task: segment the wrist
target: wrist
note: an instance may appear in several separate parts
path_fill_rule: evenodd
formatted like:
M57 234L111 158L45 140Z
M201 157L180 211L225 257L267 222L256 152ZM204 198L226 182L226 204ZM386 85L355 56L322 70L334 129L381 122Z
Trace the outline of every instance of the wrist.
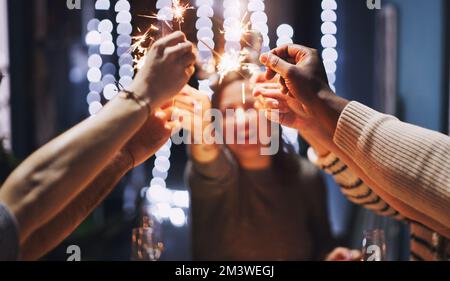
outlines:
M128 88L129 92L132 92L135 96L137 100L144 104L150 105L149 104L155 105L156 104L156 100L153 96L153 94L151 97L150 93L153 93L151 89L149 84L145 81L139 79L135 79ZM158 106L153 106L154 109Z
M349 102L349 101L336 95L331 89L327 88L328 89L321 90L318 94L318 99L317 104L313 105L313 109L316 116L328 135L328 136L332 137L336 129L339 118L341 114Z
M124 147L117 153L114 159L113 164L113 165L117 166L120 170L127 172L133 169L135 165L135 159L133 155L130 150L125 147Z

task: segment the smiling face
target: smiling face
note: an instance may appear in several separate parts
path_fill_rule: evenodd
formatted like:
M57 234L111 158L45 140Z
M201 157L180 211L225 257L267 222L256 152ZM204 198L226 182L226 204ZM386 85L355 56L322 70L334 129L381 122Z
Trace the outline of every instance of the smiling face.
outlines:
M239 158L244 157L253 157L260 154L262 145L259 140L259 133L260 127L258 113L254 106L255 102L249 83L244 80L235 80L223 88L220 94L217 106L224 116L223 120L224 124L222 124L225 141L229 136L226 131L233 131L233 144L226 144L232 152ZM237 144L238 136L245 140L245 144ZM244 104L242 94L243 90L243 83L245 83L245 102ZM256 140L256 143L250 144L250 140ZM227 110L234 113L232 114L227 114ZM270 128L269 123L266 128Z

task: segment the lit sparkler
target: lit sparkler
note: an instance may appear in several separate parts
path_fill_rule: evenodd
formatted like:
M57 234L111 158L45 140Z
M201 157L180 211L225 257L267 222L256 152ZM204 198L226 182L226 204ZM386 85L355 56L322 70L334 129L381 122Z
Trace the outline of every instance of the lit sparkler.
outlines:
M133 55L133 60L136 69L140 69L143 65L145 60L144 61L146 53L147 55L148 45L151 45L155 39L152 34L154 32L159 31L159 28L151 24L149 28L146 31L146 32L141 35L139 35L132 37L133 43L131 46L130 50ZM138 31L141 32L139 28L138 27Z
M162 30L163 35L164 37L164 27L161 29L152 24L150 26L144 34L132 37L133 43L131 47L131 51L133 55L133 59L136 69L139 69L143 66L148 48L157 38L153 33ZM181 30L181 25L184 21L184 16L187 10L195 8L188 3L184 4L181 3L181 0L172 0L172 4L171 11L173 18L179 25L179 29ZM157 13L150 15L138 15L141 17L152 19L156 19L160 20ZM161 20L170 30L173 30L172 26L168 22L167 20ZM139 27L138 30L140 32ZM150 41L150 43L147 42Z
M172 0L172 11L173 17L176 22L178 22L179 28L180 31L181 29L181 24L184 23L184 15L187 10L190 10L195 8L188 3L184 4L181 3L181 0Z

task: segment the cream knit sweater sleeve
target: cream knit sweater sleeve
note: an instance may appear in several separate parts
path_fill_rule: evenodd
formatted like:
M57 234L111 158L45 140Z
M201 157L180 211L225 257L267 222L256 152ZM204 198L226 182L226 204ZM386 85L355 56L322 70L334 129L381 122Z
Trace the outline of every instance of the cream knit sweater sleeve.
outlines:
M446 135L401 122L395 117L379 113L357 102L351 102L344 110L339 119L334 137L334 141L339 148L352 158L357 165L374 181L388 193L421 212L450 228L450 138Z

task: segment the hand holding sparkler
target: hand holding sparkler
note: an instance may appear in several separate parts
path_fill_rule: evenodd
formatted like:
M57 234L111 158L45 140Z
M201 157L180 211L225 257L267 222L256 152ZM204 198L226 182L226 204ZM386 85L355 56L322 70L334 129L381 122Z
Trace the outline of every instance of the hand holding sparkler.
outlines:
M203 133L205 128L211 124L213 118L206 118L208 110L212 108L211 102L207 94L189 86L186 86L174 99L173 105L176 109L174 110L173 117L180 119L181 128L191 132L191 137L194 143L203 143Z
M261 55L261 62L267 66L266 78L271 79L277 74L281 75L280 82L283 86L283 92L293 97L303 104L304 108L315 117L316 123L321 125L327 132L328 136L333 136L335 131L337 122L341 113L349 102L344 99L340 98L333 93L329 86L327 77L322 60L318 51L300 45L290 44L279 47L273 50L270 53Z
M181 32L177 31L155 42L150 48L143 59L142 67L138 73L129 90L135 93L141 99L151 102L152 107L158 107L171 98L180 92L182 88L186 85L195 70L194 64L195 62L195 56L193 52L193 46L191 42L187 41L185 35Z

